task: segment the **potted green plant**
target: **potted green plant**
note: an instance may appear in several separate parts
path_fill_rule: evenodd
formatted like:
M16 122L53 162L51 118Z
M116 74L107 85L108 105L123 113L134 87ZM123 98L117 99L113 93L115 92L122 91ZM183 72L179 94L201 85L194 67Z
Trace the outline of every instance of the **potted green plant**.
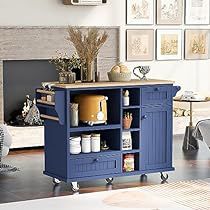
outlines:
M58 70L59 78L59 83L74 83L76 79L76 73L80 71L82 64L82 63L75 52L70 58L65 52L64 54L57 52L57 56L52 58L50 61L50 63L55 65L57 72Z

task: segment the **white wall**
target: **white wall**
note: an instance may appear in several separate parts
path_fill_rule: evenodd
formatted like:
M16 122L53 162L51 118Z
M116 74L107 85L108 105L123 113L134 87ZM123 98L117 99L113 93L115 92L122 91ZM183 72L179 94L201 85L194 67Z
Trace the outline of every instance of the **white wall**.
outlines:
M62 4L62 0L20 0L16 1L6 0L0 0L0 25L4 26L7 25L31 25L35 26L40 25L51 25L56 26L65 25L102 26L100 25L109 26L121 26L121 61L125 61L125 28L157 28L156 26L137 27L125 26L125 0L109 0L106 5L94 7L85 7L67 6ZM151 65L151 72L149 77L167 79L175 80L177 84L181 85L183 90L188 90L208 92L210 96L210 60L200 61L183 61L165 61L157 62L159 61L147 62L129 62L127 64L131 69L137 65ZM180 28L180 26L171 27L167 26L160 26L159 28ZM200 27L201 28L209 28L208 26ZM183 30L186 26L182 26ZM194 26L193 26L195 28L199 28Z

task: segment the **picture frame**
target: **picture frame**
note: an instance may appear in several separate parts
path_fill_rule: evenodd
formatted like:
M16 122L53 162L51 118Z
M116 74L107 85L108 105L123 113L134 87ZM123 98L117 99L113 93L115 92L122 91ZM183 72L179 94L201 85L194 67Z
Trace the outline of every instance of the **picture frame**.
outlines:
M182 58L182 30L180 29L172 29L168 30L158 29L156 31L156 59L159 60L181 60Z
M154 60L154 30L152 29L130 29L126 30L126 60L129 61L150 61Z
M156 8L157 11L156 16L156 23L159 25L181 25L183 21L183 0L157 0L156 5L157 3Z
M210 34L210 30L206 29L186 29L185 32L185 59L188 60L202 60L209 59L210 49L209 42Z
M210 1L208 0L185 0L185 24L188 25L206 25L210 24Z
M154 23L154 0L126 0L126 21L127 25L153 25Z

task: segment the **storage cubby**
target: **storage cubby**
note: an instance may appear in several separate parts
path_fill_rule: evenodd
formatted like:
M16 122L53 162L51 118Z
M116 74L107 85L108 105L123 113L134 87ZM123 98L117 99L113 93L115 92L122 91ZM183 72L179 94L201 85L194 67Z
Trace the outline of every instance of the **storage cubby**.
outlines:
M89 89L91 90L82 90L70 91L70 102L73 103L76 96L80 95L89 94L99 95L103 95L108 97L107 104L107 125L120 124L120 118L121 114L120 109L120 99L121 101L120 92L121 92L120 89L101 89L93 90ZM79 126L85 127L84 126L87 124L80 122ZM97 126L96 124L95 126Z
M123 130L126 130L139 129L140 125L140 119L139 121L140 117L140 109L136 108L132 109L134 108L131 108L127 109L123 109L123 113L122 120L126 112L127 113L131 113L132 115L133 120L132 121L130 129L125 129L123 125L121 126L123 126Z
M130 102L128 107L130 107L140 106L140 89L138 88L124 88L123 91L124 94L124 91L128 90L129 92L129 100ZM127 106L122 105L124 106L122 107L127 107ZM123 100L123 96L122 94L122 98Z
M131 173L135 171L139 171L139 153L137 152L135 153L124 153L122 156L122 168L124 173ZM125 162L124 162L127 156L134 156L134 169L130 171L126 171L125 166L125 165L129 165L130 163L125 164ZM127 161L130 162L130 161L131 160Z
M81 136L83 135L81 134L94 134L92 133L100 134L100 141L106 141L106 143L109 148L106 152L111 151L116 151L116 150L120 151L121 148L120 147L121 144L120 139L120 129L112 129L108 130L98 130L86 131L72 132L70 133L70 137ZM103 152L102 150L101 152ZM81 152L80 154L82 154Z
M140 146L139 137L139 131L123 131L122 134L122 151L138 150L139 150L139 144ZM132 145L132 146L131 150L130 147L129 149L130 145ZM130 140L131 137L131 142Z

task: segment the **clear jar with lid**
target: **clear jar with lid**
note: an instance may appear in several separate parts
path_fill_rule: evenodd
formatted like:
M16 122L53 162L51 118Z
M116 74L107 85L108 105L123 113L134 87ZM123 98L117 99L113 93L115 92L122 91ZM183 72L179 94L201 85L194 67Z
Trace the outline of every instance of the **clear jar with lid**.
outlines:
M82 135L82 152L85 153L90 153L91 151L91 135L83 134Z
M100 139L100 137L101 139L100 134L91 134L91 151L94 152L100 152L100 146L101 142Z

